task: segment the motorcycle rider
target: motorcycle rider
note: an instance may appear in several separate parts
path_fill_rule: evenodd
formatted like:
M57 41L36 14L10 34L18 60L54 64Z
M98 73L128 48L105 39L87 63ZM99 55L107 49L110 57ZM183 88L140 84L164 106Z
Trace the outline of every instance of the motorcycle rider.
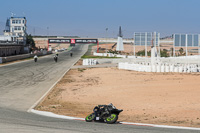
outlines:
M34 61L37 62L38 56L36 54L34 57Z
M103 121L107 123L107 124L111 124L116 122L118 119L118 117L119 113L123 111L124 110L119 109L115 109L117 108L111 103L107 105L101 105L95 106L94 110L93 108L93 113L92 113L85 118L86 122L92 122L94 119L94 121L98 121L103 122Z
M58 57L58 50L56 48L55 52Z
M56 54L57 58L58 56L58 51Z
M54 57L54 61L57 62L58 58L58 56L56 54Z
M70 51L70 55L72 58L73 54L72 51Z

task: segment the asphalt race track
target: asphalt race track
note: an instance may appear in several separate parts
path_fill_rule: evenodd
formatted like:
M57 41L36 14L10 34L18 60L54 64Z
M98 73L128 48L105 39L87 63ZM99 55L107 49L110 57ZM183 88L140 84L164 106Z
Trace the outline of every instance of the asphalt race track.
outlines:
M54 83L58 81L65 72L86 52L88 45L77 45L72 49L73 53L73 57L70 57L69 52L70 51L59 53L58 62L54 62L53 55L51 55L39 58L36 63L32 60L24 61L4 66L0 66L0 133L97 133L95 132L102 133L162 133L194 133L200 131L190 130L160 128L141 126L114 124L111 125L103 123L86 123L85 121L71 120L52 118L34 114L32 113L28 113L27 110L39 99L49 90Z

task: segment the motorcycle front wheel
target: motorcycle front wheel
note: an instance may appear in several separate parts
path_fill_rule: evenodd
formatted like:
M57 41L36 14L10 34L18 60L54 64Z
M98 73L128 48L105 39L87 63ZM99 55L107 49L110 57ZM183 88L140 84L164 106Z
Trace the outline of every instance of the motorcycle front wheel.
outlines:
M111 124L115 123L118 119L118 115L116 114L111 114L110 116L106 118L106 122L107 124Z
M89 115L85 118L86 123L87 122L92 122L94 120L95 116L95 114L93 113Z

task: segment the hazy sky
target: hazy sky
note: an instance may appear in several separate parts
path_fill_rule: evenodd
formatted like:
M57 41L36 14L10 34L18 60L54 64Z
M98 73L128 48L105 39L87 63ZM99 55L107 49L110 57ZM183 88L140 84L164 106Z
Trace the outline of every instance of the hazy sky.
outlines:
M0 24L5 23L7 18L11 16L11 12L15 13L17 17L18 16L26 16L27 20L27 26L29 34L41 35L64 35L66 36L75 35L83 37L117 37L119 26L122 26L122 29L124 37L127 38L133 37L134 32L151 32L156 31L161 33L161 36L169 36L174 33L200 33L200 0L1 0L0 11ZM108 28L107 34L106 32L106 28Z

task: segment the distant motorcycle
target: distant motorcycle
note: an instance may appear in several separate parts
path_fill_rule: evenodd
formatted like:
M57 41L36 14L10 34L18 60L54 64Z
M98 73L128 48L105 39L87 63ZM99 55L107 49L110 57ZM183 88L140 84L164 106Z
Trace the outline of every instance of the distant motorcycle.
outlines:
M56 54L54 57L54 61L57 62L58 58L58 56Z
M96 106L93 110L93 113L92 113L85 118L86 123L87 122L98 121L106 122L107 124L111 124L115 123L118 119L118 117L119 113L123 111L124 110L118 109L116 109L116 108L112 103L108 105L100 105Z
M36 63L38 58L36 54L34 57L34 60Z

